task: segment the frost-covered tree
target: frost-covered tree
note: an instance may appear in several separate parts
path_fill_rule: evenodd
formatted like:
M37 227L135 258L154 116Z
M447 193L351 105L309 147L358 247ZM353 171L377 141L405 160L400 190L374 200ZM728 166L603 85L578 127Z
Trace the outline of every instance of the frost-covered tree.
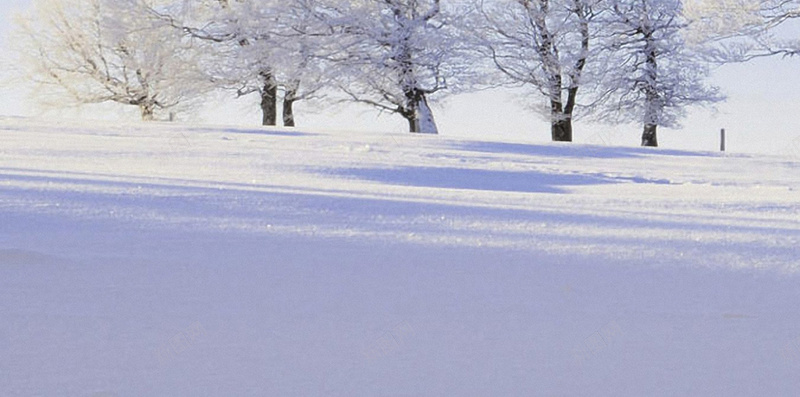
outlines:
M601 44L608 69L602 82L609 92L603 117L608 121L640 121L643 125L642 146L658 146L657 131L658 126L675 127L688 106L712 104L723 99L717 88L706 84L709 68L701 59L701 55L688 47L682 34L689 24L682 14L682 0L608 0L603 4L608 7L599 21L603 27Z
M261 1L251 0L179 0L168 7L153 9L154 13L190 37L210 43L211 61L204 64L204 68L220 88L234 90L239 97L254 94L259 94L263 125L277 125L278 107L279 91L283 92L283 122L285 126L295 126L294 102L312 97L321 87L319 68L314 55L314 46L318 19L312 15L308 0Z
M387 112L398 114L407 120L410 132L436 134L438 130L429 102L432 96L443 93L458 76L459 65L454 60L460 46L452 32L449 12L441 5L439 0L378 0L344 1L331 0L318 3L315 14L327 24L334 33L325 40L328 53L323 57L330 62L326 73L352 101L367 104Z
M694 0L685 2L683 15L689 23L686 35L688 44L703 48L701 54L708 60L718 63L742 62L761 57L778 55L785 56L792 56L800 54L800 37L796 34L800 16L800 1L796 0ZM787 25L793 24L789 29L782 29Z
M546 114L551 124L551 133L553 141L571 141L573 114L578 103L578 91L583 86L587 63L590 59L591 21L594 16L590 0L477 0L476 8L480 18L467 27L467 31L474 31L475 48L492 63L508 82L530 88L544 97L547 102Z
M35 0L32 9L18 18L18 34L17 47L21 50L24 68L32 81L37 84L39 97L58 101L58 105L112 102L139 107L143 120L153 120L159 111L174 111L178 106L194 99L209 88L196 66L197 53L168 26L162 22L149 17L142 3L136 0Z

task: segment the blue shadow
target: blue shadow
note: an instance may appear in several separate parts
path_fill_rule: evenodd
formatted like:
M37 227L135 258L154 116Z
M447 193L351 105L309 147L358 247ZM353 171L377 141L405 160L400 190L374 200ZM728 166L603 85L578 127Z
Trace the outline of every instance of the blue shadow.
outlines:
M616 180L599 176L572 174L552 174L533 171L495 171L474 169L423 167L403 167L384 169L364 169L352 168L335 170L334 173L342 176L393 185L438 188L531 193L568 193L563 187L618 183Z
M258 135L290 137L314 136L318 134L298 131L282 131L266 129L247 129L225 128L190 127L187 132L212 133L246 134Z
M454 143L450 146L456 150L482 153L505 154L510 154L543 157L586 158L600 158L604 159L625 158L637 158L652 155L707 157L712 155L708 153L654 148L600 146L555 144L549 145L494 142L484 142L475 141Z

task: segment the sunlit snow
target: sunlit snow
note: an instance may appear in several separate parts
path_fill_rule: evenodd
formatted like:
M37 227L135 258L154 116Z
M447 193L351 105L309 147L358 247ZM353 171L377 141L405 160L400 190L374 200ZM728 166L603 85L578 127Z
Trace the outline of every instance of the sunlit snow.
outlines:
M428 395L432 396L551 395L790 395L800 388L800 284L800 157L749 156L653 149L457 139L428 135L326 132L148 124L63 124L4 118L0 122L0 396L193 396Z

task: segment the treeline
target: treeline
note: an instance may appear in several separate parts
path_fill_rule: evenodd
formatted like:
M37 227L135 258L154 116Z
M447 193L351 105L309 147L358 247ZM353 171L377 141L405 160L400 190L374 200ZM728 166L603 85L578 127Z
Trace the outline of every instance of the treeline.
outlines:
M35 0L32 9L18 19L17 43L23 60L20 68L38 85L40 96L78 104L112 102L138 107L144 121L197 106L215 91L229 91L234 96L259 95L263 125L296 125L295 102L316 98L321 102L349 100L399 115L408 121L410 133L438 133L430 101L458 93L508 86L529 90L532 104L549 120L554 141L572 141L572 120L579 115L608 123L642 123L642 146L657 146L657 128L676 126L688 107L709 105L724 100L718 88L707 84L710 67L728 62L742 62L757 56L797 54L798 48L773 36L773 28L798 16L798 0L698 0L687 3L680 0L286 0Z

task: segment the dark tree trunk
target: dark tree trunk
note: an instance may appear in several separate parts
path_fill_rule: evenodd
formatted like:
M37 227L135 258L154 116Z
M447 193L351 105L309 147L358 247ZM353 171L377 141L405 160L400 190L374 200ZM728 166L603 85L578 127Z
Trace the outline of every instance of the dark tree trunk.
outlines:
M575 106L578 87L574 86L568 90L568 97L567 104L551 128L554 141L567 142L573 142L572 113Z
M263 92L262 93L261 110L262 108L262 125L267 126L275 126L277 123L277 106L276 91L270 89Z
M400 112L402 116L406 119L409 124L409 133L419 133L420 129L420 124L418 119L418 115L416 107L418 103L416 98L416 93L412 91L405 92L407 107Z
M642 138L642 146L656 147L658 146L657 139L657 124L645 124L643 133Z
M283 123L285 127L295 127L295 121L293 113L293 105L295 101L294 99L286 99L285 97L283 104Z
M286 127L295 127L295 121L293 109L293 105L297 100L297 95L299 88L299 82L293 82L290 87L287 87L283 102L283 125Z
M584 9L580 1L575 1L577 12L580 18L581 46L584 55L578 58L570 75L570 85L567 91L567 99L566 104L552 125L551 130L554 141L569 142L573 142L572 115L577 102L577 95L581 78L582 72L585 66L590 42L588 19ZM553 110L560 109L561 104L559 102ZM560 93L561 80L559 78L559 91Z
M572 142L572 133L571 114L565 113L563 108L561 102L555 100L551 100L551 131L552 141L559 142Z
M412 114L407 113L403 113L403 117L406 118L407 121L409 125L409 132L412 133L418 133L419 131L419 123L415 116Z
M406 109L399 113L408 121L408 132L415 134L419 132L419 120L417 117L417 110L413 108L409 109Z
M271 71L264 71L260 73L263 80L263 87L261 93L262 125L267 126L273 126L277 125L277 83Z
M553 121L551 125L552 140L558 142L572 142L572 129L571 118L564 118L557 120Z

